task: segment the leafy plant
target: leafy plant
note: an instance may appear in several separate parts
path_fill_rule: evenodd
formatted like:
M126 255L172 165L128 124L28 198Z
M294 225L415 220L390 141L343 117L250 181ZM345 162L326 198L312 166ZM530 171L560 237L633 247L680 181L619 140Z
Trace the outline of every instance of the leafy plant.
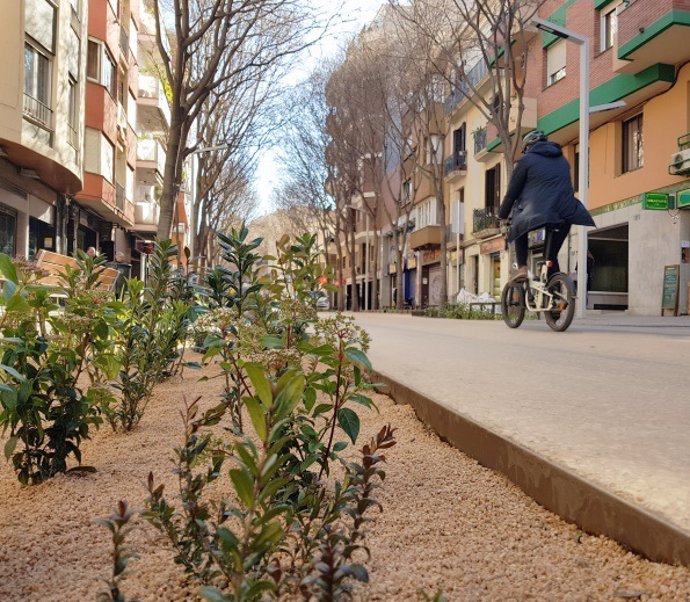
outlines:
M172 374L175 364L181 357L180 344L186 339L188 326L194 312L188 291L180 285L172 286L173 279L170 259L177 255L177 248L169 241L155 242L149 262L150 270L148 286L138 279L127 279L123 300L119 305L120 321L117 328L120 371L116 386L121 392L121 398L118 404L107 407L106 414L113 429L131 430L139 423L149 402L155 386L166 376Z
M81 464L80 443L89 436L91 427L100 425L99 406L109 400L109 394L102 384L102 380L117 371L117 360L109 349L108 342L114 321L110 293L97 289L101 264L91 258L78 258L78 268L66 270L63 287L44 287L40 281L45 274L31 263L20 260L12 261L8 256L0 254L0 270L5 278L3 297L5 311L0 322L1 381L0 386L0 428L11 433L5 446L5 457L11 458L19 481L25 484L35 484L67 470L67 461L71 455ZM60 310L50 297L57 291L66 297L64 308ZM86 391L81 376L89 376Z
M97 523L105 527L111 532L113 549L111 555L112 562L111 577L106 580L107 590L99 593L96 599L100 602L125 602L126 599L120 588L126 570L130 559L137 557L125 545L125 540L132 528L129 523L134 514L129 508L126 501L119 501L115 511L110 516L96 520Z

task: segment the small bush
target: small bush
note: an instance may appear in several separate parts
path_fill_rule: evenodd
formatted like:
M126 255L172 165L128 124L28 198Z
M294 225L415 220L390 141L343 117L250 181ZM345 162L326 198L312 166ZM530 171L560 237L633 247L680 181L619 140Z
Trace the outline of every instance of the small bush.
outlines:
M477 320L492 320L501 319L500 313L494 313L490 310L486 310L470 308L470 305L457 304L453 305L448 305L440 307L429 307L424 310L427 317L438 318Z

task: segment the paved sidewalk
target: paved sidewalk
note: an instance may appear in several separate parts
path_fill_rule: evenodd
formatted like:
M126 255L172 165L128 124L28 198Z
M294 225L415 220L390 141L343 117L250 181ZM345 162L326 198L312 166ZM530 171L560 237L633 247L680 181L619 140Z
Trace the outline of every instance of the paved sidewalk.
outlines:
M420 392L444 406L638 506L690 534L690 318L647 318L601 315L578 322L566 333L552 333L542 321L528 321L518 330L509 330L502 321L490 322L433 319L391 314L358 314L357 321L373 336L370 356L375 369L395 381Z

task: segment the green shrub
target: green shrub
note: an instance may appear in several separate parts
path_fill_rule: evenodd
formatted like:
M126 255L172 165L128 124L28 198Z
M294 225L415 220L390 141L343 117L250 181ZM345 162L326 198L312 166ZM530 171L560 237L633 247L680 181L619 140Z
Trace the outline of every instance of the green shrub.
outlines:
M0 426L10 434L5 447L5 456L11 459L19 481L25 484L34 484L67 470L70 455L81 465L80 443L89 436L91 427L100 425L100 406L111 402L112 396L103 383L118 371L118 361L110 343L116 320L112 295L97 288L98 277L104 266L104 260L91 258L80 252L77 269L66 268L62 287L48 287L41 285L42 272L32 264L0 254L0 270L6 279L3 289L4 314L0 320L1 339ZM54 291L66 296L64 309L60 310L50 297Z

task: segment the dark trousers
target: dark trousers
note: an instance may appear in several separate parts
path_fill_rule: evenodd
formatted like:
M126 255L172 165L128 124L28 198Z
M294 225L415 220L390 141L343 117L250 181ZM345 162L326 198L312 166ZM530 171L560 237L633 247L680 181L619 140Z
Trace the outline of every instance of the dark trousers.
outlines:
M557 272L561 272L558 260L558 254L570 231L570 224L564 224L555 229L547 229L546 235L545 246L546 260L552 261L552 266L548 271L548 278ZM516 257L518 267L526 266L528 257L528 232L516 238L514 242Z

